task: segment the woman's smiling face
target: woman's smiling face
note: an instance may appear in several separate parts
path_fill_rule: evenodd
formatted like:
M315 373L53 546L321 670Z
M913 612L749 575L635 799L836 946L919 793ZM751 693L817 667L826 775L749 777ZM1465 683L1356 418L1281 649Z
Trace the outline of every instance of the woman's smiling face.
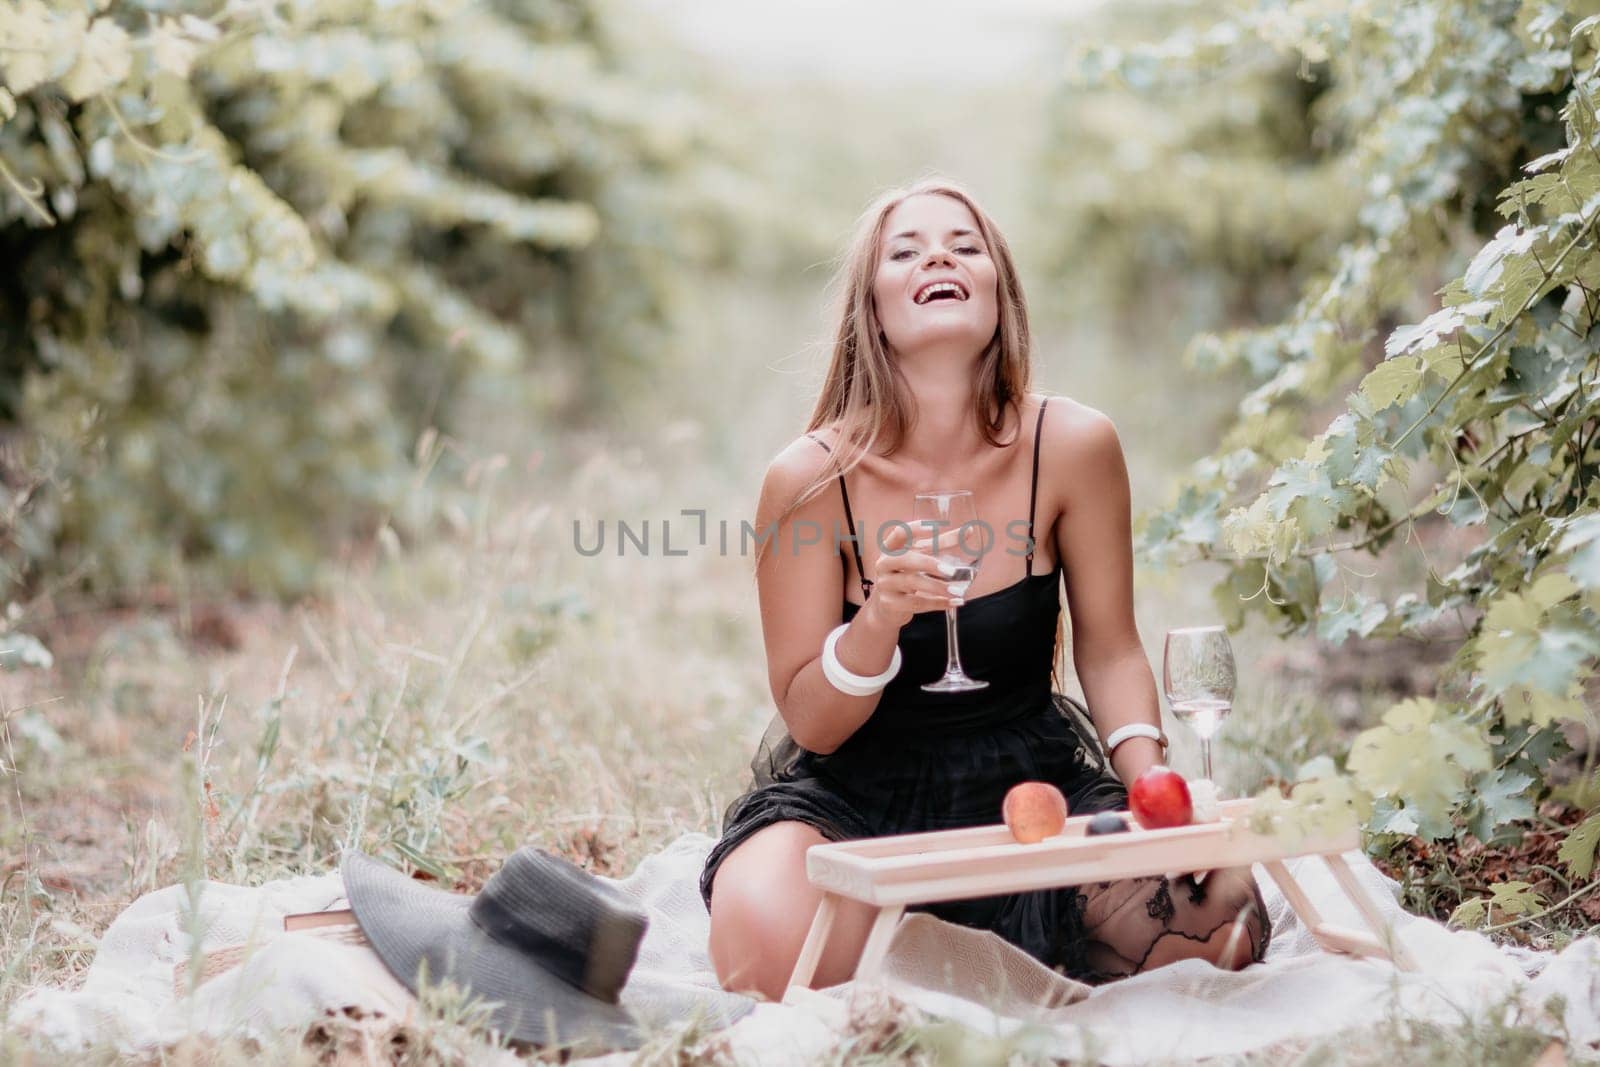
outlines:
M873 287L876 312L890 347L902 354L932 345L967 350L976 359L997 330L997 269L970 210L959 200L938 193L911 196L895 207L885 221ZM929 289L937 281L951 284Z

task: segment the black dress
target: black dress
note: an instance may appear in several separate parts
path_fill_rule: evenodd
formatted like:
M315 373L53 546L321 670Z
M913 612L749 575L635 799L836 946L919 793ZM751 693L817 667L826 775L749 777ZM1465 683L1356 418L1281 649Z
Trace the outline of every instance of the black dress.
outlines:
M961 659L968 675L990 682L985 690L951 693L926 693L919 686L942 676L947 658L944 612L917 612L898 634L903 667L884 689L871 717L831 754L817 754L797 746L776 715L752 760L753 785L726 809L721 837L709 854L699 883L709 910L714 875L722 859L754 832L784 819L804 822L832 841L999 823L1004 795L1017 782L1042 779L1062 790L1074 815L1126 808L1126 789L1110 769L1083 704L1051 687L1051 670L1060 606L1061 567L1033 575L1031 550L1017 582L987 595L967 599L958 614ZM1090 958L1083 924L1084 894L1075 886L1054 889L910 906L962 925L992 930L1046 964L1074 977L1098 981L1109 969ZM1036 427L1028 528L1031 548L1038 475L1039 435ZM1149 888L1149 922L1171 894L1164 881ZM842 617L848 622L860 607L846 600ZM842 477L847 524L856 531ZM998 553L987 566L1017 557ZM863 579L863 596L870 596L871 582Z

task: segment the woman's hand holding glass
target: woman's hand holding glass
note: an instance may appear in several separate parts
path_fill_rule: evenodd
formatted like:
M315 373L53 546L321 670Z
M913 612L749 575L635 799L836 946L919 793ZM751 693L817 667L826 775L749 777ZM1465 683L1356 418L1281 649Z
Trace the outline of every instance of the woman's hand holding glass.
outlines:
M871 593L861 613L898 631L918 612L944 611L951 606L959 606L964 600L951 594L947 567L934 554L956 543L958 530L943 530L935 537L914 538L912 528L906 523L893 523L882 539Z

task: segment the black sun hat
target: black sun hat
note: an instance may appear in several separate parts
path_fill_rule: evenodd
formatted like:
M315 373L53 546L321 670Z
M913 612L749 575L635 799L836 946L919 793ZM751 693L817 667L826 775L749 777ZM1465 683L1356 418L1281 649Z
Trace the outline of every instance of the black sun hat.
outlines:
M398 980L417 993L421 968L430 987L448 979L478 998L494 1003L490 1025L510 1039L541 1045L597 1045L610 1049L636 1049L645 1037L633 1015L620 1004L619 995L636 958L649 918L622 893L567 860L527 846L514 852L474 897L423 885L359 851L347 850L340 866L351 911L373 949Z

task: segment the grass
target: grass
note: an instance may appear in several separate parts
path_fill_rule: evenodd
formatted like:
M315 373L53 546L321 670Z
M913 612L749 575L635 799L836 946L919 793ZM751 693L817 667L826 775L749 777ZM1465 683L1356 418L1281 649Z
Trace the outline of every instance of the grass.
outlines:
M484 492L465 526L351 572L323 603L287 607L237 605L225 609L242 640L236 652L196 651L172 612L101 621L58 649L58 667L6 713L7 792L0 850L10 858L0 916L0 1017L25 987L73 981L92 955L94 938L129 899L158 886L204 877L249 884L328 868L343 844L416 867L461 890L473 889L515 848L528 843L557 851L603 874L624 874L644 855L687 830L715 831L763 719L759 648L726 622L739 614L740 582L699 570L653 579L666 560L601 563L580 580L561 538L539 536L556 515L583 508L620 515L635 507L639 459L607 455L561 499L519 500ZM737 565L706 557L695 568Z

